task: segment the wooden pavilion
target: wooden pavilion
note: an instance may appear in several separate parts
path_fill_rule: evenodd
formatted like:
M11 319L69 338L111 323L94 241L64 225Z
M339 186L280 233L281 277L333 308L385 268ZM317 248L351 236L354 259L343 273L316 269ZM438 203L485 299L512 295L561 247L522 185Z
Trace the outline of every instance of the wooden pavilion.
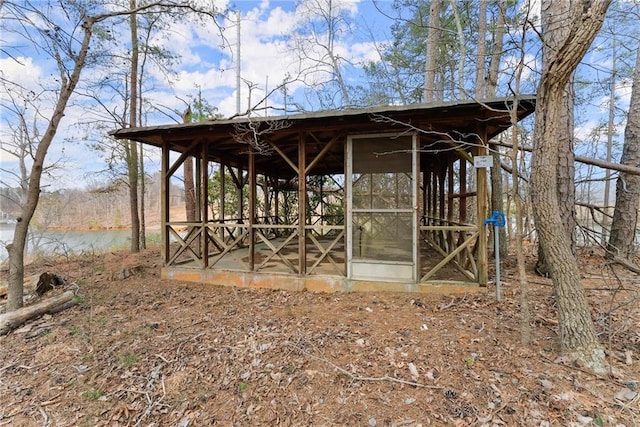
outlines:
M342 291L375 290L453 292L483 287L488 283L487 227L483 224L488 215L487 169L473 167L474 157L487 154L489 141L535 110L535 97L524 97L517 101L505 98L481 102L457 102L423 105L393 106L268 117L254 117L172 125L121 129L110 133L115 138L141 142L162 148L162 277L243 287L266 287L296 290ZM175 188L170 181L181 175L183 162L191 155L195 160L196 221L178 221L170 216L169 201ZM232 191L236 194L231 216L228 195ZM217 193L211 189L216 181Z

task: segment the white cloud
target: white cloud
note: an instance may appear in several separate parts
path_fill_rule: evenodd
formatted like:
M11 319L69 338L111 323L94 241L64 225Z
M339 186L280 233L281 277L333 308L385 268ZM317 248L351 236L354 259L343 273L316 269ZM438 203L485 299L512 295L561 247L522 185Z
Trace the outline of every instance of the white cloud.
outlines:
M28 57L21 56L14 58L0 58L0 73L4 79L29 90L34 90L38 87L36 83L42 79L42 70L40 66L35 63L34 58Z

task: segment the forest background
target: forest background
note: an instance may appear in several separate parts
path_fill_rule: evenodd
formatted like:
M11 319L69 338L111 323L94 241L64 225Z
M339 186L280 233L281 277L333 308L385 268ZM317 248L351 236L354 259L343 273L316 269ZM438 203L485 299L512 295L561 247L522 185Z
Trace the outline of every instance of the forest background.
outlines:
M212 19L197 15L140 15L138 41L143 48L138 83L138 122L144 126L179 122L188 105L198 112L196 119L252 114L277 114L389 104L409 104L424 101L425 64L429 59L437 64L432 91L433 102L476 98L478 88L492 87L496 97L514 94L516 66L521 60L525 66L519 81L520 93L535 93L541 69L540 2L472 1L442 2L438 30L440 37L430 59L424 46L429 35L430 3L422 1L368 2L325 0L293 2L216 2ZM42 185L42 196L32 224L33 236L51 228L130 228L132 219L129 210L130 153L127 146L109 139L107 131L128 125L131 96L131 40L128 19L121 17L100 26L95 38L101 50L86 69L49 152ZM612 162L620 159L638 37L637 25L638 1L614 1L601 31L575 74L575 152L579 156ZM3 219L15 218L24 202L27 176L21 168L28 167L39 135L43 135L56 86L55 51L45 45L19 43L16 33L19 23L9 17L4 6L0 57L3 107L1 130L2 175L0 179ZM575 181L581 240L605 240L613 206L615 173L590 164L577 163ZM138 167L140 199L146 198L145 207L136 207L154 229L159 208L157 176L159 153L141 146ZM55 7L57 2L37 2L33 6L44 6L50 21L73 36L71 5ZM520 192L528 200L529 155L525 154L517 167L523 179ZM533 121L523 123L522 145L531 146ZM525 225L531 225L531 208L524 210ZM477 80L479 66L487 71L483 82ZM480 22L480 7L486 8L487 22ZM501 181L509 188L509 175L504 173ZM172 200L177 211L185 200ZM485 43L479 44L480 31L485 31ZM509 163L504 149L502 163Z

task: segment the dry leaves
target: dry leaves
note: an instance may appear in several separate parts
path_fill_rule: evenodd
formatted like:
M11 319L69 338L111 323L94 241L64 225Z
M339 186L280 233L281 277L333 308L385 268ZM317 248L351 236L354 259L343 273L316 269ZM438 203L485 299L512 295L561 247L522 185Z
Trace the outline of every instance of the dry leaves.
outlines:
M611 375L597 378L557 357L556 315L548 281L531 275L532 345L523 349L519 343L519 309L517 287L508 260L505 264L503 302L498 304L491 294L448 297L389 293L333 294L236 289L158 280L157 249L135 257L114 253L88 263L77 260L59 264L61 276L80 284L84 303L0 338L0 425L193 426L226 425L332 426L523 425L639 425L640 413L638 392L640 377L640 346L638 284L620 269L611 274L591 254L584 267L597 326L611 356ZM125 265L136 273L125 278L116 275Z

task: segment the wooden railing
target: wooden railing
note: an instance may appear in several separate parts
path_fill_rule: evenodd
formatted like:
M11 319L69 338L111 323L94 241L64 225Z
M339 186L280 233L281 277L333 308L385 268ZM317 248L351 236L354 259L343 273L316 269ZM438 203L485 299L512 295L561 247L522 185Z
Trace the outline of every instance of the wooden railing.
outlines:
M253 268L255 272L263 270L268 267L268 263L275 260L283 264L290 273L299 274L301 270L298 252L300 227L295 224L249 224L224 222L209 222L204 225L200 222L172 222L167 225L168 237L172 243L164 261L166 266L175 266L188 264L199 269L219 267L222 260L235 250L247 250L247 257L236 256L233 260L234 264L232 268L244 271L251 271L248 254L251 232L253 230L254 254L260 254ZM328 274L318 272L320 265L327 264L331 266L331 274L346 275L346 268L344 262L336 261L336 254L331 252L342 243L344 247L344 225L309 225L304 227L307 259L301 261L310 264L305 274ZM294 247L295 257L290 256ZM257 250L254 246L261 246Z
M449 264L459 271L470 280L478 281L478 271L475 259L475 246L480 233L476 225L466 224L457 224L453 225L445 220L432 220L421 223L430 225L420 225L420 235L424 242L428 244L435 252L442 256L442 260L439 262L421 277L421 281L427 281L445 266Z

